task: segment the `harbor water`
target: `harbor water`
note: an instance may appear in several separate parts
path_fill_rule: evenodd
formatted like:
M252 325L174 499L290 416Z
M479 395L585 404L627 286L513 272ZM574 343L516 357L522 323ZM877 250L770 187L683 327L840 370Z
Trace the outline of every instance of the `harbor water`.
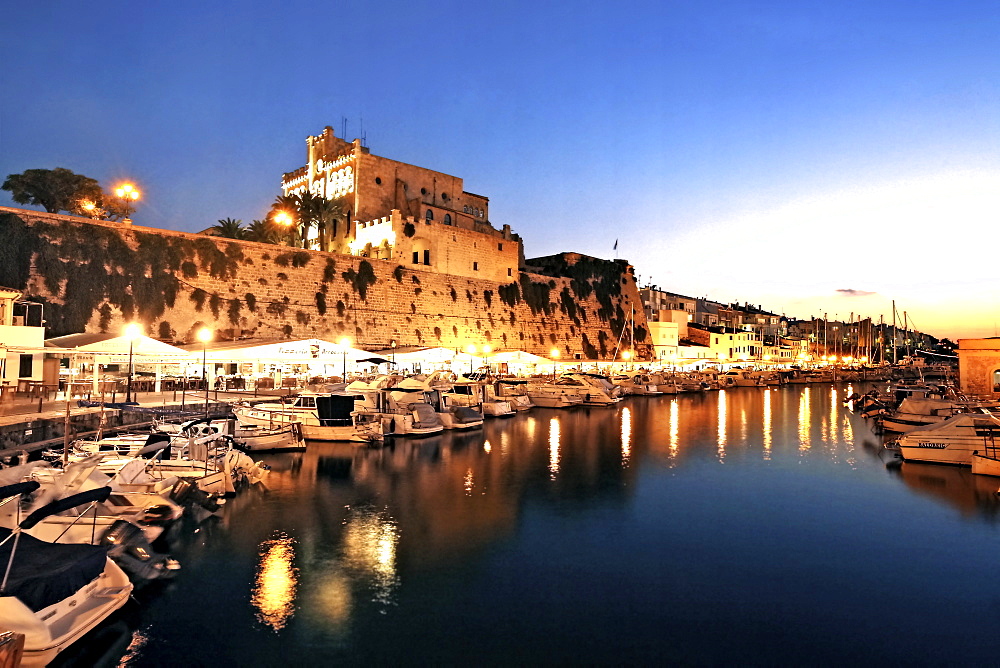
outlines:
M1000 585L992 567L1000 548L998 479L972 475L968 468L893 463L868 424L843 406L844 397L869 386L817 384L626 399L612 408L535 409L511 418L490 420L478 431L395 441L378 450L312 442L306 452L261 455L272 468L267 490L251 490L229 501L221 516L177 532L173 551L184 567L172 583L143 591L115 623L64 658L66 663L90 661L99 647L115 647L111 659L132 666L382 664L691 664L996 663L1000 642L990 626L1000 612Z

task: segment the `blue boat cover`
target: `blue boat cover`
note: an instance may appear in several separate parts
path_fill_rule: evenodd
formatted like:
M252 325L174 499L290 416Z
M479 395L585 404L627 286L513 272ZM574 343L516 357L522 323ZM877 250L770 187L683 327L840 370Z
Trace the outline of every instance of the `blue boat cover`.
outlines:
M68 597L99 576L105 569L107 558L106 547L78 544L52 544L22 533L19 539L6 588L0 595L13 595L35 612ZM0 547L0 569L6 569L16 539L12 538ZM11 530L0 527L0 540L6 539L11 534Z

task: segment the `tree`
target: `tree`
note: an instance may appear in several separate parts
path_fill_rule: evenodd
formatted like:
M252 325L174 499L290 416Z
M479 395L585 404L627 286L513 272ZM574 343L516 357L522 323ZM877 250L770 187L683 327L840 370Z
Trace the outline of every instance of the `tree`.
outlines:
M233 239L245 239L246 231L242 226L242 221L232 219L228 218L218 220L218 224L209 228L216 236Z
M277 229L273 223L267 220L254 220L251 224L246 227L244 231L244 238L249 241L254 241L264 243L277 244L281 243L282 237L285 231Z
M274 222L278 214L286 214L294 223L286 227L280 225L279 229L283 229L282 236L286 238L288 245L294 246L298 238L298 229L297 222L299 218L299 209L300 199L294 195L288 196L282 195L277 197L272 205L268 218Z
M9 174L0 188L11 192L13 201L19 204L41 205L48 213L58 213L62 211L84 213L81 204L85 199L100 206L103 200L103 195L100 184L95 179L77 174L65 168L58 167L52 170L44 169L31 169L19 174Z

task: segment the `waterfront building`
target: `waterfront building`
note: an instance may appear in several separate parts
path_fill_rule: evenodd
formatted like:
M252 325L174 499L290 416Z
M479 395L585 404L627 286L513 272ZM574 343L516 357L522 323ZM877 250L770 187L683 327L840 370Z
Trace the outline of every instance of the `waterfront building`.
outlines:
M44 335L45 331L41 304L22 300L22 291L0 286L0 386L16 387L31 382L58 381L58 361L47 362L44 358Z
M963 393L970 396L1000 396L1000 336L982 339L959 339L958 344L959 378L960 388Z

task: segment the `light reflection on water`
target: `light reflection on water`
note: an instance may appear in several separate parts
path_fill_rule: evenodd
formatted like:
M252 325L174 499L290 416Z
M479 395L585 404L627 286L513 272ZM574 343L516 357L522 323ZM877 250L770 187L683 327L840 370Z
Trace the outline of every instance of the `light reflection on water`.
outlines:
M185 567L166 594L145 610L141 634L134 637L136 665L167 665L183 651L206 663L210 645L191 644L192 629L210 629L224 615L227 631L210 641L233 663L306 665L321 662L397 664L420 658L445 664L469 660L505 665L526 657L538 663L638 663L671 653L679 663L733 663L752 655L762 663L786 663L835 619L934 615L963 623L962 609L986 614L979 598L1000 600L999 591L956 594L972 582L964 568L942 570L926 542L947 544L969 568L983 567L1000 527L995 481L957 468L907 464L888 471L864 420L840 406L843 389L817 385L627 399L619 408L546 409L486 423L481 431L393 441L379 449L310 445L308 452L264 456L273 469L271 491L233 500L210 536L177 553ZM908 645L867 627L824 637L825 647L844 648L822 664L849 657L861 643L889 663L942 658L932 652L901 654ZM887 554L905 554L924 576L916 587L898 570L872 568ZM662 606L665 599L704 615L688 624ZM500 620L516 617L521 623L505 629L502 642L486 642ZM631 620L627 640L606 624L611 618ZM209 606L183 604L216 589L224 592ZM772 620L797 647L787 650L773 633ZM703 619L715 619L726 628L725 639L705 627ZM739 414L742 443L728 429L728 419ZM963 604L939 611L942 596ZM768 622L761 626L756 610L767 610ZM596 641L580 647L581 634Z
M260 559L251 601L258 611L257 616L259 621L277 631L283 629L294 613L297 584L297 570L293 564L295 555L294 541L286 535L281 535L263 543L260 549Z
M678 418L679 414L678 399L671 399L669 406L669 463L671 467L675 466L679 443L679 427Z
M800 452L804 452L810 449L811 445L811 419L810 400L811 386L806 386L802 388L799 400L798 423L798 440Z
M766 387L763 394L763 410L762 433L762 441L765 460L770 460L771 456L772 429L771 420L771 404L772 390Z
M549 470L551 479L555 480L556 476L559 471L560 461L560 427L558 418L554 417L550 419L549 436Z
M726 428L727 414L727 390L718 390L718 397L717 422L717 456L720 463L725 460L727 440L727 432Z
M631 413L630 408L626 407L622 409L621 426L622 460L622 465L628 468L631 456L631 433L632 429L631 418Z

